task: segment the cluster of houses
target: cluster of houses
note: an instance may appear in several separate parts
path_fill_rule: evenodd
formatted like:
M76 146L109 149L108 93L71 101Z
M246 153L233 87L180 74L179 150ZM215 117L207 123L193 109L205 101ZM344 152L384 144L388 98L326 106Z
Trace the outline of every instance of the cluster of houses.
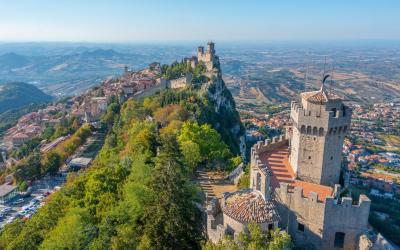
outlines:
M20 118L15 126L7 130L3 139L3 145L8 149L10 149L21 146L21 145L37 136L41 135L47 123L48 124L56 124L60 122L60 118L57 117L58 113L64 109L63 105L59 104L57 105L51 105L43 109L41 109L36 112L32 112L25 115Z
M349 184L361 186L370 190L371 195L389 198L393 198L396 194L400 196L400 172L396 173L400 168L400 154L389 151L381 151L373 152L366 149L365 143L375 146L387 146L380 136L383 132L387 135L393 133L395 129L399 126L400 103L381 103L375 104L369 109L356 105L353 108L353 123L351 133L352 140L345 140L343 149L343 153L348 162L347 167L348 171L346 174L347 180ZM396 170L392 172L384 171L385 168Z
M260 118L254 117L242 119L242 123L246 124L250 124L246 130L246 141L251 142L256 142L265 139L265 136L259 131L263 128L270 130L284 130L286 127L291 125L289 110L285 110L271 115L273 116L266 115L265 118Z
M367 138L371 136L371 132L378 131L382 131L389 132L396 128L399 125L398 122L400 119L400 102L394 102L390 103L378 103L373 105L370 109L363 107L359 105L353 105L353 118L352 131L358 131L361 133L365 133L361 137L365 137Z

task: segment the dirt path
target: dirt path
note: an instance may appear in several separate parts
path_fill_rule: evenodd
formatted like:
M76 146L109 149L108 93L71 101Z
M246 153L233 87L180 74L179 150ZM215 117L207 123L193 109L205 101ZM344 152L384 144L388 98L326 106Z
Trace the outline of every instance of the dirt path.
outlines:
M226 192L233 192L237 190L237 187L233 184L231 184L227 182L221 177L216 177L215 173L211 172L208 172L203 169L198 169L196 172L196 182L198 182L203 191L205 195L205 202L206 204L211 200L216 197L221 198L223 193Z

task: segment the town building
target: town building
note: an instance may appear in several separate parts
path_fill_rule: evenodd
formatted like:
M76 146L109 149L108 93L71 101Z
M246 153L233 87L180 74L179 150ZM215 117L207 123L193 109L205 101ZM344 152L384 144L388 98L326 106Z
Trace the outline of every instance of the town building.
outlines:
M18 193L17 186L8 184L2 184L4 185L0 185L0 204L5 204L7 203L11 200L18 195Z
M79 169L88 167L92 161L92 158L82 157L76 157L78 158L74 158L67 163L69 169L74 170L79 170Z
M258 223L265 232L278 226L289 233L296 246L302 249L357 249L365 243L360 239L367 229L371 201L364 195L360 195L359 201L354 201L349 197L343 197L339 183L339 177L341 169L343 138L349 132L351 116L351 109L345 105L340 97L324 88L323 83L321 89L317 91L300 93L300 101L291 102L291 118L292 126L287 129L286 135L275 137L271 140L259 141L251 150L250 181L250 190L241 190L234 193L227 193L220 199L213 200L207 209L207 231L209 239L215 242L221 239L222 235L231 235L236 238L241 232L247 232L247 223L252 222ZM227 200L229 205L233 210L227 209ZM242 192L249 195L241 195Z

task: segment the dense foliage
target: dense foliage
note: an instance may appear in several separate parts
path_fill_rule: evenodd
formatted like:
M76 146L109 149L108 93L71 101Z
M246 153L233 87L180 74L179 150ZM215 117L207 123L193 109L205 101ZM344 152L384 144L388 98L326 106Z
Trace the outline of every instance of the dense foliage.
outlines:
M150 100L145 101L146 105L130 100L121 107L121 111L113 113L113 123L103 147L91 168L79 175L71 175L65 188L50 197L48 204L29 220L25 222L18 220L5 228L0 238L0 246L6 249L56 249L60 248L75 249L132 249L175 248L184 249L199 248L202 237L200 222L200 213L196 204L199 200L198 189L189 181L190 169L181 162L182 156L177 138L179 131L161 134L158 122L146 118L153 115L161 105L152 105ZM179 117L164 126L168 126L179 121ZM68 145L64 145L62 151L69 152Z
M222 240L215 244L211 242L209 242L203 246L203 250L224 250L228 249L233 250L278 250L289 249L292 245L290 236L286 233L282 232L278 229L270 232L269 235L264 234L261 229L257 224L251 223L248 225L249 231L249 235L241 233L238 240L234 240L230 237L226 237Z

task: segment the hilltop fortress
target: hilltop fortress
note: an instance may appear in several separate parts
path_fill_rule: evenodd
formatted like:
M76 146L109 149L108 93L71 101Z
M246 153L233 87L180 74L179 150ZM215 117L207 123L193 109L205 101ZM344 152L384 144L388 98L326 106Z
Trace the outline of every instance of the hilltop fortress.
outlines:
M278 227L288 232L296 246L302 249L369 249L363 235L367 228L371 201L364 195L360 195L359 201L354 201L349 197L344 197L340 189L339 180L342 158L341 154L344 136L349 132L351 117L351 109L343 103L342 99L333 93L326 90L323 83L321 89L317 91L301 93L299 102L294 101L291 105L291 119L293 123L292 127L288 128L285 135L268 140L258 142L251 150L250 183L249 189L239 191L232 193L225 193L221 199L214 199L207 209L207 227L208 237L216 243L224 234L236 237L242 232L248 232L247 227L248 222L257 222L265 232Z

